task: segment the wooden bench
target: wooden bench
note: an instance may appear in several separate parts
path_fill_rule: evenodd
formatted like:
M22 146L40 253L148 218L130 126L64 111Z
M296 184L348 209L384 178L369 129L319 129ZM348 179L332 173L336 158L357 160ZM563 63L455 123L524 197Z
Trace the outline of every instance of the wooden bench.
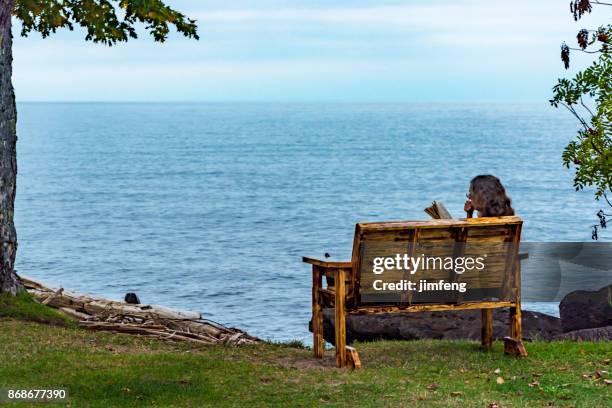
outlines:
M522 221L518 216L453 219L423 221L360 223L356 225L351 262L332 262L306 257L302 260L312 265L312 323L314 356L321 359L324 353L323 320L322 308L334 307L336 366L341 367L349 366L360 367L360 361L355 349L346 346L346 314L398 313L476 309L482 309L482 346L489 349L492 344L492 309L510 307L510 337L506 337L506 353L526 355L521 339L520 274L519 245L522 225ZM420 270L413 275L397 269L386 276L419 279L446 280L450 282L465 282L468 290L463 293L450 293L434 298L410 291L403 291L381 301L373 289L373 280L388 273L374 276L372 264L375 257L392 257L400 253L417 256L416 250L425 250L430 254L468 257L484 253L486 260L484 269L477 272L465 271L461 274L443 269ZM326 278L327 286L323 287L322 277Z

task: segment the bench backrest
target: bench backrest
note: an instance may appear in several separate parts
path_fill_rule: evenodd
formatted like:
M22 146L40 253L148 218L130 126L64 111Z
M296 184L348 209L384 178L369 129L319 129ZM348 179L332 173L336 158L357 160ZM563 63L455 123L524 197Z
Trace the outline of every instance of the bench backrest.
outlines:
M347 306L352 309L362 306L385 305L404 306L414 304L424 304L476 302L515 301L520 297L520 266L518 254L522 223L521 218L515 216L441 220L370 223L356 224L352 258L351 279L347 282L350 295ZM374 289L376 279L379 288L381 279L387 282L413 281L416 286L421 281L455 283L455 287L464 282L465 291L393 291L381 292ZM406 268L376 269L377 273L373 273L373 264L381 265L381 258L396 258L399 253L414 258L422 257L420 269L413 274ZM459 267L458 258L463 258L471 268ZM455 265L449 264L441 265L450 258Z

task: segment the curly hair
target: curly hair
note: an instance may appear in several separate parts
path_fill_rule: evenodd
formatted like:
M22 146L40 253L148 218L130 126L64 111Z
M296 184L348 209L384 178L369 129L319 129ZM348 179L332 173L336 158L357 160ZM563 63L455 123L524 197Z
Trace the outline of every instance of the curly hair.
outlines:
M470 185L470 194L481 204L480 215L484 217L507 216L516 214L511 204L512 200L507 195L505 189L497 177L490 175L478 175L471 180Z

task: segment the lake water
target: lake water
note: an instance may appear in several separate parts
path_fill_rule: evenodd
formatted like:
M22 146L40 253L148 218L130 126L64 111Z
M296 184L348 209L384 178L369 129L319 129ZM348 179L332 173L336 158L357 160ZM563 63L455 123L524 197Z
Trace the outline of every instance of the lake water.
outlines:
M461 215L470 178L479 173L495 173L506 186L519 215L524 218L523 239L534 241L590 241L590 226L599 207L589 192L574 192L571 172L561 166L561 152L577 128L569 113L551 108L545 102L513 104L492 103L344 104L76 104L18 103L18 193L15 214L19 240L17 268L21 274L72 290L119 299L127 292L135 291L143 302L202 312L205 317L246 330L255 335L276 340L301 339L310 342L307 326L310 315L310 268L301 262L301 255L321 256L327 251L335 258L349 259L356 221L426 219L423 209L435 199L444 202L453 214ZM555 306L541 304L527 306L555 314Z

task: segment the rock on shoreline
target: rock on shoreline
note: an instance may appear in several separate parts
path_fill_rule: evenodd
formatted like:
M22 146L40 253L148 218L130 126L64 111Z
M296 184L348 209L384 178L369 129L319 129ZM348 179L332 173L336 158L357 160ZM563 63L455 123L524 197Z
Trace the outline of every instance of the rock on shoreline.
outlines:
M571 292L565 296L559 304L559 308L563 331L567 332L579 330L612 326L612 285L609 285L597 291L577 291Z
M382 339L395 340L440 339L455 340L460 339L479 340L481 335L481 310L462 310L449 312L422 312L399 314L360 315L347 315L347 342L360 341L370 341ZM560 319L556 317L537 312L523 311L522 316L524 339L536 339L551 340L562 333ZM509 334L509 311L505 309L496 309L493 313L493 339L500 340ZM334 343L334 309L324 309L324 337L327 342Z
M561 334L555 337L555 340L563 340L586 341L607 341L612 340L612 326L605 326L607 327L602 327L585 329L577 330Z

